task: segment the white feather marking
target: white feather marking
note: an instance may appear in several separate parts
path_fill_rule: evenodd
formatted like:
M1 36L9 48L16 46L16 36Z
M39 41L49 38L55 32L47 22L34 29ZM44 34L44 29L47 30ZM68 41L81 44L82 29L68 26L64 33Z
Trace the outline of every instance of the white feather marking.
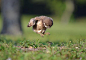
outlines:
M41 30L38 30L38 32L41 32Z
M42 33L46 32L44 31L46 30L42 30Z
M44 22L44 25L47 29L47 27Z

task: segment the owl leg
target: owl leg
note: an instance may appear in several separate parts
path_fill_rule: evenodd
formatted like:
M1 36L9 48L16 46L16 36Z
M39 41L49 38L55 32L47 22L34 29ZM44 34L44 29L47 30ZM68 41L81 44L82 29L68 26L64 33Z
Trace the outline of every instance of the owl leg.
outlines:
M47 33L43 33L46 35L50 35L50 33L48 31Z
M41 37L44 37L44 34L38 32L36 33L41 35Z
M40 36L43 37L45 35L40 32L43 30L39 30L35 33L42 35Z

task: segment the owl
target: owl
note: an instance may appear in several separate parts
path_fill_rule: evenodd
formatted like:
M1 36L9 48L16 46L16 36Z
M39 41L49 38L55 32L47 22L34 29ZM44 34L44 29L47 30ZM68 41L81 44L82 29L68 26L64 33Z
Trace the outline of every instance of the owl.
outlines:
M45 35L50 35L50 33L49 32L45 33L46 29L51 28L51 27L53 24L53 19L49 17L45 16L40 16L30 19L29 23L28 23L27 27L31 27L32 26L34 32L36 32L36 33L41 35L43 37Z

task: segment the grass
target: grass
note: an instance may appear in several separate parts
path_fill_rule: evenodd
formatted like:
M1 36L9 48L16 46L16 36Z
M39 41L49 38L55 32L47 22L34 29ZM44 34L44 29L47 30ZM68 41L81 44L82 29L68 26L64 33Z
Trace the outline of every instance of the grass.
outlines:
M84 22L78 22L70 23L66 25L59 22L59 20L54 17L52 17L54 20L54 24L49 30L48 28L46 32L50 32L51 35L50 36L46 36L42 37L41 36L37 34L32 31L32 28L27 28L27 25L30 19L31 18L35 16L33 16L23 15L22 18L22 22L23 34L24 32L23 36L6 36L0 35L0 60L8 60L6 59L11 60L58 60L56 59L61 60L76 60L74 59L81 60L86 60L86 23ZM0 15L0 30L1 32L2 24L2 20Z
M7 39L3 37L1 37L0 40L0 59L3 60L9 59L16 60L33 60L31 59L36 60L41 60L39 59L44 60L55 60L59 59L60 60L64 60L68 59L68 60L72 59L72 60L77 59L81 60L79 59L85 60L86 58L86 41L81 39L76 41L78 42L76 43L71 40L67 42L48 42L50 41L43 42L39 41L41 40L30 41L25 39L13 41L14 40Z

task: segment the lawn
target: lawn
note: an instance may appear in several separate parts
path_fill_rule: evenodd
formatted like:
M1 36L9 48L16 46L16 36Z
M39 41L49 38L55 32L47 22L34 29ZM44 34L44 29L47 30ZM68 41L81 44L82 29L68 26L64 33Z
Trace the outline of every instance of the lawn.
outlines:
M86 60L86 22L71 22L68 24L63 24L58 21L60 20L55 17L52 17L54 22L53 26L49 29L48 28L46 32L49 32L51 35L42 37L38 34L37 34L32 31L32 27L28 28L27 25L30 19L34 17L32 14L32 16L30 15L23 15L21 19L22 19L22 20L23 36L12 36L4 35L6 36L0 35L0 60L68 60L66 59L71 60L76 60L74 59L81 60ZM1 32L2 24L2 19L0 15L0 30Z

